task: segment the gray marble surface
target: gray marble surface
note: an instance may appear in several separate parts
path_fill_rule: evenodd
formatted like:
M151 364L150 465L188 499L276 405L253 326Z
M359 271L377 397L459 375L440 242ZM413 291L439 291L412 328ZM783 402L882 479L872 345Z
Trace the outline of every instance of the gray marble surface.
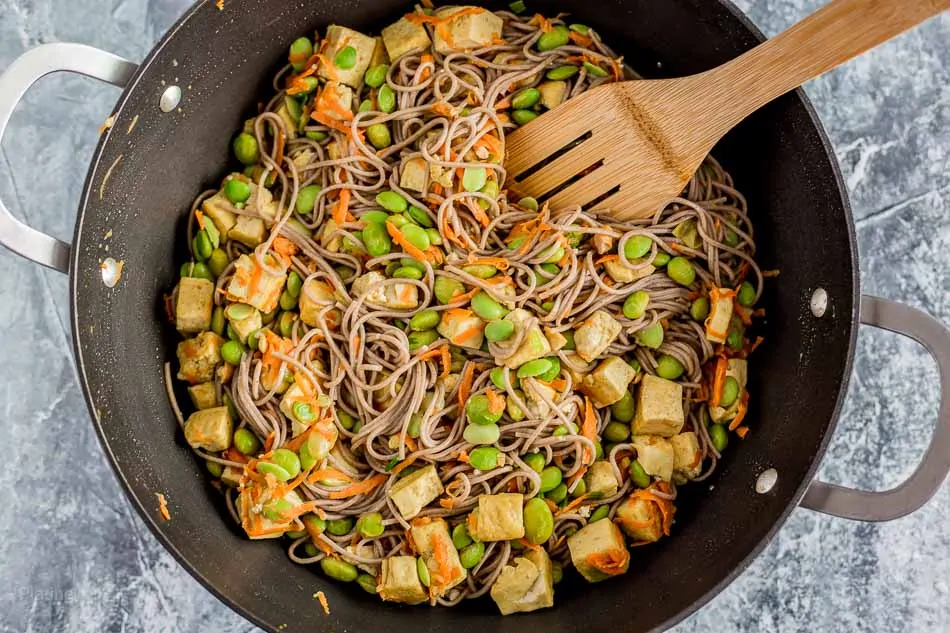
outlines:
M0 249L0 435L8 446L0 476L0 632L100 631L133 632L251 631L255 628L220 604L165 553L130 508L108 468L86 414L69 345L67 278L31 265ZM807 86L836 149L851 195L858 224L863 291L911 303L950 323L950 46L950 15L936 19ZM709 605L676 628L677 633L723 633L732 631L942 633L950 629L950 534L945 517L950 511L950 487L944 487L927 507L909 517L880 526L847 522L796 509L786 526L745 573ZM892 486L912 471L929 438L937 408L935 364L918 347L893 335L862 330L848 402L821 475L828 480L875 489ZM20 107L0 148L0 195L18 217L65 239L71 235L76 204L98 131L118 93L88 80L57 76L42 80ZM138 61L187 5L186 0L0 0L0 71L29 47L54 40L90 43ZM822 0L740 0L739 4L766 33L775 34L820 5Z

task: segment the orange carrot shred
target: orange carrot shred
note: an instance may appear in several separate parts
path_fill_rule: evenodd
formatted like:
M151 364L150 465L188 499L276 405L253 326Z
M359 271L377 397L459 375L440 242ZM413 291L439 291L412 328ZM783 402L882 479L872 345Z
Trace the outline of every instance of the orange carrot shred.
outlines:
M159 512L163 519L167 521L171 519L171 516L167 506L167 502L164 494L160 493L155 493L159 504Z
M493 413L500 413L504 411L506 407L506 401L505 397L501 395L493 389L487 389L485 393L488 399L489 405L489 411Z
M727 358L719 356L717 361L712 388L712 392L710 404L713 406L718 406L721 399L724 386L728 364Z
M594 443L597 439L596 434L597 420L590 398L585 396L585 410L584 417L581 429L581 435L589 439ZM589 447L585 447L585 461L589 463L593 461L594 455Z
M730 431L734 430L740 426L747 413L748 403L748 392L745 392L742 397L738 406L736 415L730 423L729 428Z
M368 493L384 483L387 479L386 475L380 473L367 480L349 485L341 489L332 491L327 495L331 499L342 499Z
M464 409L466 403L469 397L474 379L475 363L468 363L464 371L459 385L458 400L460 408Z
M562 514L569 513L581 505L586 500L588 496L587 494L583 494L575 499L569 503L562 509L557 513Z
M420 261L428 261L428 258L424 252L409 242L398 228L390 221L386 221L386 228L393 242L402 248L410 256Z
M330 615L330 610L327 599L323 591L319 591L314 594L324 611L326 615Z
M744 439L748 433L750 429L746 426L742 426L736 429L736 434L741 438L739 439Z

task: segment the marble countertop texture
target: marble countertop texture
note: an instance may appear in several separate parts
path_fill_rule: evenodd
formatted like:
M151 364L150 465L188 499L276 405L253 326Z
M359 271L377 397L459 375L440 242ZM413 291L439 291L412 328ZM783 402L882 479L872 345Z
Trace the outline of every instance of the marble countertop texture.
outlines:
M158 544L126 501L104 458L83 403L69 342L67 277L29 264L0 248L0 435L6 448L0 478L0 632L96 632L161 633L257 630L198 585ZM806 86L834 145L854 205L864 291L917 305L950 325L950 45L950 16L940 17ZM886 524L851 523L799 509L749 569L706 607L676 627L676 633L793 632L944 633L950 629L950 486L944 486L931 503L914 515ZM912 471L928 443L937 410L936 366L921 348L894 335L866 330L860 332L856 364L846 407L820 474L827 480L876 490L894 486ZM0 147L0 194L14 214L40 229L68 240L98 125L108 116L119 91L82 78L60 76L42 80L20 106ZM0 0L0 71L28 48L46 42L78 40L138 61L188 5L187 0ZM738 5L770 36L822 5L822 0L739 0Z

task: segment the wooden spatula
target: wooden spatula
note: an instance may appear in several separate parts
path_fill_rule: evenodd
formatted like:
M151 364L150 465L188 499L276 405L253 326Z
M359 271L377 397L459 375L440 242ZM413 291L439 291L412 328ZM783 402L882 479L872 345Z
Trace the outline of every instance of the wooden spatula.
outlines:
M740 121L766 103L950 7L950 0L835 0L781 34L720 67L681 79L628 81L606 85L579 95L510 134L507 138L509 187L518 193L549 201L554 209L578 204L591 209L607 209L620 220L651 216L663 202L679 194L716 142Z

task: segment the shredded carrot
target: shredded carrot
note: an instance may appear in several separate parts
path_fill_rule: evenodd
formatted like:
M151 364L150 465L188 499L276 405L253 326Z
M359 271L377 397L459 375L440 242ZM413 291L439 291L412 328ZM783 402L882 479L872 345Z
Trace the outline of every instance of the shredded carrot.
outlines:
M449 548L451 544L443 535L435 540L434 547L434 559L438 568L438 584L442 586L448 585L458 578L461 572L455 567L451 565L449 558Z
M441 18L434 15L428 15L417 13L411 13L404 16L406 20L417 25L428 24L432 24L435 28L436 34L442 39L451 47L455 48L454 41L448 28L448 24L454 20L469 15L479 15L487 11L479 7L465 7L447 16Z
M767 270L762 271L762 278L771 278L778 277L781 271L777 269Z
M623 57L618 59L611 59L610 62L612 72L615 80L620 81L622 77L622 61Z
M528 549L535 551L539 551L542 549L540 545L535 544L531 542L526 538L520 538L518 541L521 545Z
M590 566L609 576L619 575L626 571L629 561L630 555L626 548L622 547L600 552L593 553L587 556L586 561Z
M159 511L163 519L167 521L171 519L171 516L167 506L167 502L165 496L161 493L155 493L159 504Z
M440 375L440 378L447 376L451 373L451 353L448 345L440 346L440 352L441 360L443 367L443 371Z
M710 404L713 406L718 406L721 398L725 382L726 374L728 366L728 362L725 357L719 356L716 363Z
M588 496L587 494L583 494L572 501L557 513L562 514L571 513L575 509L579 507L586 500Z
M432 68L428 67L429 64L434 64L434 58L431 54L425 53L420 56L420 66L426 65L420 74L420 79L425 80L432 76Z
M453 109L450 104L444 101L438 101L430 107L430 111L436 114L444 116L450 118L454 117L455 113Z
M349 485L341 489L332 491L328 494L328 498L333 499L342 499L368 493L383 484L389 478L385 475L380 473L367 480Z
M353 478L345 472L334 468L324 468L313 472L308 478L308 483L314 483L322 479L340 479L346 481L353 481Z
M550 21L540 14L536 13L532 19L527 23L532 24L536 24L542 32L546 33L553 30L553 26Z
M595 260L594 263L595 265L599 265L606 262L615 261L619 260L619 255L615 254L609 254Z
M272 248L277 253L286 257L292 257L299 251L298 247L288 239L278 235L273 241Z
M748 326L752 325L752 314L750 310L740 305L734 305L734 312L739 318L743 325Z
M583 47L588 48L592 46L593 42L592 38L583 35L572 30L569 34L570 40L578 45Z
M395 475L401 472L415 461L417 457L411 456L394 466L390 473L391 475Z
M440 498L439 503L440 507L447 509L452 509L455 507L455 503L454 499L450 497Z
M441 348L444 346L439 346L439 347L429 350L422 354L416 357L418 361L424 361L433 359L437 358L441 358L442 354Z
M485 393L488 399L489 405L489 411L492 413L500 413L504 411L506 407L506 401L505 397L497 392L493 389L487 389Z
M630 494L630 499L639 498L654 503L660 511L662 520L661 524L664 535L669 535L672 524L673 516L675 509L671 501L657 496L648 488L643 490L637 490Z
M739 439L744 439L748 433L750 429L746 426L742 426L736 429L736 434L741 438Z
M596 432L597 426L597 419L590 398L585 396L585 410L583 422L581 428L581 435L587 438L593 442L597 440ZM594 455L589 447L585 447L585 461L589 463L593 461Z
M247 457L238 451L234 447L230 447L221 454L222 459L242 463L246 463L249 461Z
M510 108L512 104L510 97L506 97L496 102L494 106L495 110L504 110Z
M484 325L478 325L462 331L457 334L451 340L452 344L461 345L466 341L482 334L484 330Z
M750 345L746 353L747 355L752 353L756 349L759 347L764 340L764 338L760 336L757 336L755 341Z
M324 611L326 615L330 615L330 610L327 599L323 591L319 591L314 594Z
M568 487L572 486L576 481L584 476L588 470L588 466L582 466L580 469L568 478Z
M264 446L265 452L270 452L273 446L276 436L274 431L271 431L265 440Z
M730 423L728 427L730 431L737 429L741 424L747 414L748 404L748 392L744 392L738 406L736 415Z
M429 9L433 9L434 7L432 0L421 0L421 2L422 6Z
M216 8L220 11L223 11L225 2L225 0L218 0L215 4Z
M332 215L333 220L338 226L346 223L349 212L349 206L351 195L351 189L345 188L340 190L339 197L336 204L333 206Z
M464 371L459 385L458 398L460 408L464 409L466 403L469 397L474 379L475 363L468 363Z
M420 261L428 261L428 258L422 250L411 244L391 221L386 221L386 228L393 242L402 247L405 252L412 257Z

